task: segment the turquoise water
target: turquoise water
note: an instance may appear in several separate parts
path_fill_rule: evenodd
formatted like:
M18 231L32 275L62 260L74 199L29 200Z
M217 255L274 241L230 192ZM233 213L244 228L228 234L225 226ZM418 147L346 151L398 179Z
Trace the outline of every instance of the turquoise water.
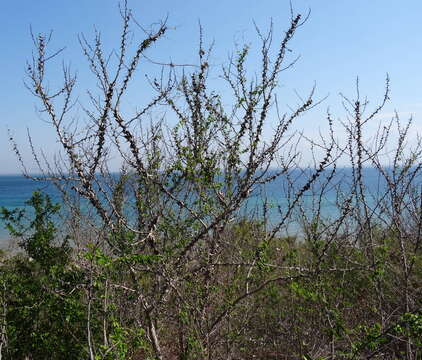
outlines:
M34 191L40 191L48 193L55 201L59 201L59 193L52 185L45 181L36 182L28 179L22 176L8 175L4 176L0 176L0 207L4 207L10 210L17 208L27 208L25 203L31 196ZM0 221L0 241L8 238L8 233L4 227L4 224Z
M59 192L53 185L46 181L33 181L22 176L0 176L0 207L6 207L7 209L22 208L26 208L25 202L29 199L34 191L42 191L49 194L54 202L60 202ZM269 215L270 220L280 216L277 209L277 206L283 207L287 206L286 194L285 189L287 184L284 178L280 178L263 188L258 187L251 195L251 198L245 210L252 212L255 206L257 212L254 213L259 213L259 205L264 194L268 199L269 203L273 205ZM378 173L375 169L367 168L364 171L364 182L368 195L375 195L385 186L385 182L380 179ZM335 201L336 188L328 188L324 194L322 213L335 215L336 210ZM342 187L347 196L348 186L350 183L352 174L350 169L339 169L332 183ZM300 188L305 183L307 176L299 171L295 171L290 174L295 183L295 187ZM310 211L312 206L313 196L308 192L304 198L304 206ZM0 242L8 238L8 233L4 228L4 224L0 222ZM413 180L414 185L420 189L422 185L422 173L417 178Z

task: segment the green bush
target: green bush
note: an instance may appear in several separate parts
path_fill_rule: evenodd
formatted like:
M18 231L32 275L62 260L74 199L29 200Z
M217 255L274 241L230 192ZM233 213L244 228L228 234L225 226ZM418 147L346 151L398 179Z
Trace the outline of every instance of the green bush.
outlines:
M56 245L56 230L52 218L59 210L59 206L52 204L49 196L35 192L27 204L33 208L34 214L29 224L24 222L25 213L21 211L9 211L2 208L1 215L12 235L19 238L23 253L4 257L0 270L1 294L4 315L5 353L5 359L22 359L26 357L37 359L80 359L86 357L85 335L86 331L86 311L83 300L84 274L72 264L72 253L67 239Z

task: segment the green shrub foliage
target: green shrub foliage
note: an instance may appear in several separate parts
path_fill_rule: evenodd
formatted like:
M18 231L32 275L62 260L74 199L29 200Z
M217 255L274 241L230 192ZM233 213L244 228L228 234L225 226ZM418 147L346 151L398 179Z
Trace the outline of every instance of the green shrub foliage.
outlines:
M23 359L27 357L38 359L81 359L86 352L85 342L80 340L85 337L86 310L83 300L84 295L82 291L85 282L84 273L78 269L72 261L68 239L58 242L55 225L52 218L59 210L59 206L51 203L50 198L37 191L27 203L34 211L33 217L28 222L23 211L9 211L3 208L1 215L12 235L20 239L20 246L23 251L13 255L5 255L2 260L1 269L1 294L3 309L3 323L4 359Z

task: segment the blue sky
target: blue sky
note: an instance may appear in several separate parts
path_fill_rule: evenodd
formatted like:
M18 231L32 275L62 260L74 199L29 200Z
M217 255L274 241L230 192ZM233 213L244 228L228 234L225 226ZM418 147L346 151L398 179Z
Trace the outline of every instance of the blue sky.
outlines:
M294 91L304 94L316 83L318 97L328 96L327 100L298 126L316 134L319 127L324 127L324 113L329 105L336 117L344 117L340 104L339 91L353 97L356 75L360 78L361 92L375 102L382 97L385 75L389 73L391 80L391 100L378 120L388 119L395 109L405 118L414 114L416 128L422 129L422 34L421 27L422 1L408 0L401 2L390 0L336 0L293 0L294 10L305 13L311 8L310 18L298 32L291 44L292 54L300 54L301 58L293 70L283 74L281 81L281 103L286 106L295 104ZM19 1L2 1L0 15L0 42L1 46L0 67L0 174L17 173L21 170L11 152L6 129L10 128L30 165L30 159L26 139L26 128L31 130L36 148L42 148L48 155L54 153L58 147L50 127L40 119L35 110L36 102L24 86L25 61L31 56L32 46L29 29L30 25L35 33L53 31L52 48L66 47L63 57L77 70L82 84L89 83L86 63L80 53L77 35L83 33L90 39L95 26L102 34L105 46L110 50L117 46L120 29L120 20L117 9L118 0L78 0L68 1L46 0L38 1L23 0ZM257 50L253 21L263 28L268 27L271 17L278 35L287 27L290 14L288 0L172 1L167 0L155 1L129 0L129 4L138 20L146 26L167 17L171 30L161 42L148 54L157 61L190 62L197 50L198 38L198 21L202 23L206 42L216 41L212 64L217 68L226 61L235 44L252 43L252 50ZM54 71L50 76L52 82L56 81Z

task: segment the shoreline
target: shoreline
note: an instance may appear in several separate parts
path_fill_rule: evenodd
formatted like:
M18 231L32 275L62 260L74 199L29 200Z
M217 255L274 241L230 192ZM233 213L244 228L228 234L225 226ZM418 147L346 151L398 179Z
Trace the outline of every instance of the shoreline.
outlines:
M14 250L19 246L17 245L18 239L10 235L8 231L3 227L1 228L0 229L0 251L4 251Z

